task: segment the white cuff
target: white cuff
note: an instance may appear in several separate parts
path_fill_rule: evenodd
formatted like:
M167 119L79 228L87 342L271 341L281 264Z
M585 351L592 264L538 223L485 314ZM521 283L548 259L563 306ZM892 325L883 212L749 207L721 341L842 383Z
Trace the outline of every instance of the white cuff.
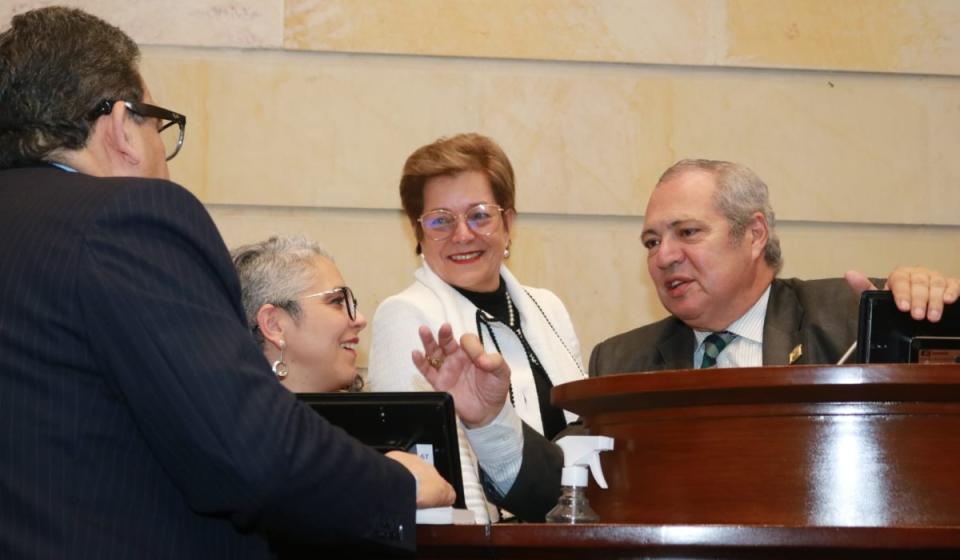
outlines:
M511 403L506 402L497 417L485 426L473 429L465 429L464 431L477 457L480 466L489 480L503 497L508 493L518 475L522 461L523 447L523 438L522 423Z

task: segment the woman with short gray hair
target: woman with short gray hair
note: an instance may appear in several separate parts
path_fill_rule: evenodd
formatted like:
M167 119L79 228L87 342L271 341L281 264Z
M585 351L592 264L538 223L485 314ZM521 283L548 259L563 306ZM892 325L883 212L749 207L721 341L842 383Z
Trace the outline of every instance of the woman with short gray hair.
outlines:
M363 381L356 372L358 333L366 327L366 319L357 309L357 303L352 291L345 283L330 254L317 243L303 236L288 237L275 236L266 240L236 248L231 253L241 284L243 305L247 320L256 339L279 381L293 392L324 392L348 388L359 390Z

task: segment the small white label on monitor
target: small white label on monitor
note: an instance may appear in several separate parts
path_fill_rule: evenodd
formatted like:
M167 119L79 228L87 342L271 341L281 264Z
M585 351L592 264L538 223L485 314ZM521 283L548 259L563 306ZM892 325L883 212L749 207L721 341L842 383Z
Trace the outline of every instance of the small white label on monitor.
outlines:
M923 364L960 364L960 349L949 349L923 348L918 351L918 357L917 362Z
M433 446L430 444L416 444L414 449L416 454L417 455L426 462L432 465L434 464L434 459Z

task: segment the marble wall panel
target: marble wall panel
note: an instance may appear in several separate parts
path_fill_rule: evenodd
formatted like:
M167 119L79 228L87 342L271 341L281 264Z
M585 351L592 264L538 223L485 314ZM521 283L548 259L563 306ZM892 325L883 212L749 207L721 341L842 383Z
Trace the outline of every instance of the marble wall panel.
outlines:
M726 0L725 42L726 52L719 58L722 65L890 72L957 75L960 71L960 4L952 0L842 0L836 1L812 0Z
M304 54L223 52L192 59L168 52L151 54L143 72L167 91L170 106L199 106L197 126L207 131L204 145L194 141L189 123L185 151L171 166L172 175L211 202L291 206L398 207L397 184L405 157L418 146L450 132L481 129L481 116L472 108L478 105L471 77L447 64L428 72L416 61L365 58L352 56L318 57ZM179 80L183 66L190 69L191 80Z
M255 48L520 59L841 70L960 75L960 5L953 0L845 0L841 1L769 0L218 0L119 1L115 0L10 0L0 7L0 26L5 26L11 14L54 3L81 7L120 26L140 42L149 44Z
M960 190L955 188L960 162L950 154L960 149L960 135L957 98L960 82L954 78L898 78L832 73L775 73L765 72L739 74L724 72L683 80L675 90L676 119L684 122L675 125L670 141L678 157L698 156L742 162L753 168L770 186L772 199L779 216L793 220L899 223L960 224L954 209L960 202Z
M381 53L666 64L739 66L946 74L960 74L960 6L954 0L682 0L289 0L286 4L285 47L292 49Z
M53 5L76 7L98 16L119 27L140 44L222 47L277 48L282 47L284 30L284 17L282 0L75 0L4 0L0 5L0 29L6 28L12 15L32 9Z
M202 52L154 48L147 55L143 70L159 101L189 114L187 145L172 165L172 174L210 203L365 208L397 208L396 186L403 161L413 149L442 135L476 129L501 142L516 166L520 210L556 214L640 215L659 172L681 156L737 160L753 167L771 186L774 203L782 219L821 221L956 224L960 195L956 180L960 174L960 78L837 73L632 67L628 66L269 52Z
M525 284L552 289L567 305L580 337L585 361L594 345L607 337L666 316L646 271L645 254L639 240L640 218L537 215L521 214L515 229L513 251L508 265ZM213 205L208 206L229 247L256 241L277 233L289 234L304 233L322 242L335 256L347 282L357 291L361 310L370 318L380 301L408 286L420 259L413 253L414 241L408 225L400 211L252 207ZM960 253L954 250L960 243L960 227L885 226L788 222L779 227L785 258L784 277L820 278L841 276L848 269L858 269L870 275L883 277L898 264L930 264L954 276L960 276ZM365 365L370 333L361 334L361 363Z
M532 59L676 63L702 63L707 59L712 37L710 23L714 19L716 2L697 0L329 0L287 0L286 6L285 45L288 49Z

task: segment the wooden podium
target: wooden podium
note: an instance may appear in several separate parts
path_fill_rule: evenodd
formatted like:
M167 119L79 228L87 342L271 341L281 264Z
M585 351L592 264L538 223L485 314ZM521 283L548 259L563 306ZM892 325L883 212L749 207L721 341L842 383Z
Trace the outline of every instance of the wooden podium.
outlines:
M553 389L553 403L580 415L591 433L614 437L615 449L600 455L609 490L601 490L593 483L587 491L590 502L604 523L710 524L750 524L829 527L960 526L960 365L860 365L852 366L799 366L698 370L608 376L571 383Z
M592 434L614 437L615 449L600 455L609 490L601 490L591 481L587 496L603 522L598 525L495 525L487 527L418 527L418 544L421 557L598 558L749 557L753 558L883 556L960 557L960 365L857 365L853 366L803 366L678 371L598 377L554 387L552 403L579 414Z

